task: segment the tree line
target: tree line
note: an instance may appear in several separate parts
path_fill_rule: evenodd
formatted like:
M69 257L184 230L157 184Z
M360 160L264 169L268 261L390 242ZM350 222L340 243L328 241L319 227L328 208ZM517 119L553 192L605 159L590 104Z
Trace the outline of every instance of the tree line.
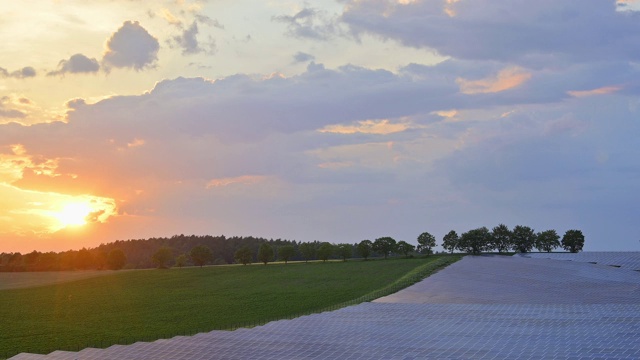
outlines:
M505 224L501 224L490 230L485 227L470 230L458 236L457 232L452 230L443 237L442 247L449 252L460 251L472 254L477 254L496 251L500 253L510 251L525 253L531 252L535 248L541 252L550 252L560 247L567 251L574 253L581 251L584 245L585 238L581 230L567 230L561 239L554 229L537 232L527 226L517 225L511 231Z
M397 241L391 237L381 237L374 240L363 240L356 244L345 243L337 244L326 242L298 242L289 240L252 237L241 237L178 235L167 238L120 240L89 249L72 250L61 252L0 253L0 271L39 271L129 269L142 268L216 265L237 263L246 264L257 262L266 264L272 261L301 261L339 259L346 260L355 256L366 260L370 257L387 257L398 254L408 257L415 253L427 255L432 253L436 245L436 237L425 231L417 237L417 247L405 241ZM458 251L473 254L495 251L499 252L514 251L526 253L536 248L540 251L550 252L561 246L567 251L576 252L581 251L584 244L584 236L580 230L568 230L561 240L555 230L548 230L536 233L530 227L517 225L512 231L503 223L490 230L484 227L467 231L459 236L454 229L444 236L441 244L443 249L450 252Z

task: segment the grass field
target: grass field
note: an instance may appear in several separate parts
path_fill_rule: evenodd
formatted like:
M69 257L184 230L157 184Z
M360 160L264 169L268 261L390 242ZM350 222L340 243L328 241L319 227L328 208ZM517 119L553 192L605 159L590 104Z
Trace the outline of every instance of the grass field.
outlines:
M20 288L25 288L62 283L99 276L108 275L115 273L112 271L107 271L87 270L85 271L67 271L45 272L0 272L0 290Z
M245 266L227 266L162 270L129 271L48 286L0 291L0 316L2 323L0 330L0 359L21 352L47 353L54 350L75 350L90 346L103 347L118 343L130 343L218 329L228 329L240 325L249 326L270 320L289 317L330 308L351 301L364 301L395 291L456 260L461 256L432 256L427 259L406 259L317 263L278 264Z

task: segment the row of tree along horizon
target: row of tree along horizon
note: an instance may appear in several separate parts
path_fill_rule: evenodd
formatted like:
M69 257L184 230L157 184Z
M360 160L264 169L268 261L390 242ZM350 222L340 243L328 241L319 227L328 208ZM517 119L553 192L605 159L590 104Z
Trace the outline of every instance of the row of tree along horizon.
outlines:
M0 272L41 271L128 269L179 266L195 266L261 262L265 264L273 260L292 261L327 260L332 258L347 259L355 257L366 259L370 257L388 257L394 255L432 254L437 244L436 237L425 231L417 237L417 246L388 237L382 237L375 240L363 240L356 244L333 244L326 242L299 242L288 240L253 237L241 237L178 235L167 238L156 238L132 240L120 240L90 249L72 250L61 252L0 253ZM550 252L560 247L571 252L581 251L584 245L584 236L580 230L568 230L561 239L554 229L535 233L530 227L518 225L511 230L503 223L490 230L484 226L458 235L453 229L443 237L441 247L449 252L462 252L473 254L514 251L523 253L530 252L535 248L542 252Z

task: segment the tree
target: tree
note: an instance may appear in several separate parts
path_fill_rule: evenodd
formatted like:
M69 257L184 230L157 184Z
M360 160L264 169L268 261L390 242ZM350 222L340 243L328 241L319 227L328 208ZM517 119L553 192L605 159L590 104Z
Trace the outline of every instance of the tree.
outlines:
M161 247L153 253L152 260L154 264L156 264L157 267L161 269L167 268L167 264L170 262L173 257L172 249L168 247L164 246L162 247Z
M176 266L180 267L181 268L186 265L188 260L188 256L185 254L180 254L176 259Z
M550 252L561 245L559 240L560 238L556 231L552 229L553 230L547 230L536 234L536 238L535 247L540 251Z
M286 265L288 261L295 256L295 249L293 245L286 245L281 247L280 246L278 253L281 260L285 261Z
M405 257L408 257L408 254L413 251L415 250L415 246L412 245L404 241L399 241L397 244L397 250L405 255ZM435 238L434 241L435 243Z
M365 260L365 262L371 253L373 247L373 243L369 240L362 240L357 246L357 251Z
M34 266L38 261L41 255L41 253L35 250L30 253L23 255L23 261L26 266L30 268ZM32 269L28 269L28 271L30 270Z
M567 230L562 239L562 245L564 249L569 251L572 253L576 253L582 250L584 245L585 238L583 234L580 230Z
M511 242L512 236L511 232L507 226L503 224L499 224L499 225L493 228L491 232L491 244L494 249L498 250L499 253L505 252L509 250L512 246Z
M432 253L432 248L436 246L436 241L435 237L431 234L427 232L423 232L423 233L419 235L417 239L418 243L417 251L428 255Z
M351 258L353 254L353 245L351 244L339 244L336 249L336 251L341 258L345 261L349 258Z
M122 268L126 264L127 258L126 260L126 255L124 253L121 249L116 248L116 249L111 250L108 255L107 262L108 267L113 270L118 270Z
M78 251L75 257L75 268L77 269L86 270L91 268L94 267L94 258L91 252L85 248L82 248L82 249Z
M199 245L192 248L190 252L190 256L194 264L201 267L206 264L213 260L213 252L208 246L204 245Z
M106 251L102 250L97 250L94 256L96 267L98 270L102 270L108 266L108 254Z
M331 244L327 242L323 242L319 247L317 251L318 258L324 262L333 254L334 250L334 246Z
M269 261L273 261L274 257L274 252L273 247L269 244L265 242L260 245L258 252L258 260L266 265Z
M312 259L316 256L316 248L314 243L307 242L305 243L301 243L299 246L299 251L301 252L303 259L304 257L305 262L307 262Z
M464 233L461 236L458 243L458 249L465 251L474 255L477 255L484 251L488 248L489 244L491 238L489 230L485 227L474 229Z
M392 253L396 252L396 240L390 237L382 237L375 240L373 244L373 249L378 252L383 254L385 259Z
M452 230L444 236L443 239L442 247L446 250L450 251L450 253L454 253L452 252L457 248L458 248L459 237L456 231Z
M521 226L519 225L513 228L512 235L512 243L513 249L521 253L525 253L530 252L533 248L536 242L536 238L534 230L526 226Z
M250 264L251 263L253 259L253 255L249 247L247 246L243 246L234 253L234 258L237 263L241 263L244 265Z

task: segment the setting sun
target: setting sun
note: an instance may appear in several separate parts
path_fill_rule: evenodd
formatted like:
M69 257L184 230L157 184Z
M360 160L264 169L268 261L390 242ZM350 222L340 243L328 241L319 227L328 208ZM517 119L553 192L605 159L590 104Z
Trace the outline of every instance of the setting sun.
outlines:
M87 223L86 219L88 215L92 212L92 208L88 204L80 203L73 203L65 206L60 212L57 216L63 227L72 226L81 226Z

